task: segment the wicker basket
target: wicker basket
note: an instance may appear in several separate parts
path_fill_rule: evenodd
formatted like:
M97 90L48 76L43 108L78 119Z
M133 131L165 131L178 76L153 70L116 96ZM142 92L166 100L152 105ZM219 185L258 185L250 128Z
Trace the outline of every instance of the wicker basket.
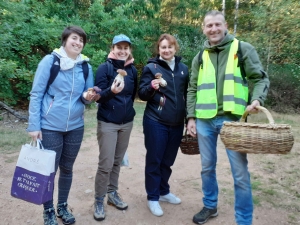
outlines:
M186 129L185 134L182 138L180 146L181 152L184 154L191 155L195 155L200 154L198 143L197 137L193 137L187 134L187 130Z
M232 150L244 153L251 153L274 154L284 154L289 153L292 148L294 143L294 139L291 130L291 126L286 124L275 124L272 116L269 111L265 108L260 106L255 107L265 113L269 121L269 124L263 124L245 123L245 120L248 114L246 111L239 122L224 122L220 134L222 140L226 148Z

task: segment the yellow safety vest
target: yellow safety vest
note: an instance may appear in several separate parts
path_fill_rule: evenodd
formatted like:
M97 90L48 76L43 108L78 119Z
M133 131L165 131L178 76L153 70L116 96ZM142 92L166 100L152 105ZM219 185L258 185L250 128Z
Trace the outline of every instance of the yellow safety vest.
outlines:
M239 115L243 115L248 101L248 83L244 83L238 63L237 50L238 52L238 40L235 38L231 45L228 57L226 68L224 81L223 98L223 108L224 112L229 112L233 114ZM197 84L196 107L195 106L196 113L195 111L196 118L212 118L217 115L218 109L217 95L216 88L216 78L215 69L209 57L209 54L207 50L205 50L202 55L203 65L199 70L198 80Z

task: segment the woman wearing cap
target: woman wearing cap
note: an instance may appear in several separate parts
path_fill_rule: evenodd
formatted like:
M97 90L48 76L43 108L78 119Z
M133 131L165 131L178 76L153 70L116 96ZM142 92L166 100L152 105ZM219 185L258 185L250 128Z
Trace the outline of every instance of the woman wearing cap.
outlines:
M104 203L104 199L107 193L107 204L114 206L120 210L125 210L128 206L121 198L117 191L118 189L118 181L121 163L128 146L130 135L133 125L133 121L135 114L133 104L137 88L137 71L133 64L134 59L131 53L131 41L126 35L122 34L113 37L112 46L107 61L99 66L96 73L95 84L102 90L100 93L101 97L98 102L99 104L97 115L98 123L97 132L97 136L100 154L99 157L98 167L95 179L95 192L94 215L95 220L100 221L105 219ZM114 93L110 88L118 73L122 73L125 71L125 75L123 80L124 84L123 90L119 93ZM119 69L125 70L123 72L119 72Z
M167 34L162 34L159 38L156 45L157 57L149 59L148 63L144 68L140 82L138 94L141 100L147 101L143 121L145 144L147 151L146 155L145 178L145 184L147 195L147 205L153 215L158 216L163 216L163 211L160 206L159 201L163 201L173 204L181 204L180 198L170 192L170 187L168 182L172 171L171 167L174 163L182 137L184 125L184 120L186 113L186 96L189 76L188 71L188 67L180 61L181 57L174 55L180 49L174 36Z

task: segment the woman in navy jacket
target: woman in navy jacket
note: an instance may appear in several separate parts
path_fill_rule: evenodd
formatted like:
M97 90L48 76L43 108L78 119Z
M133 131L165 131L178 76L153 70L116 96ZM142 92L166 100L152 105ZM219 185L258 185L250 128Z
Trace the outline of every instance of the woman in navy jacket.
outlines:
M130 135L133 125L133 121L135 114L133 104L137 88L137 71L133 64L134 60L131 53L131 40L125 35L121 34L114 37L111 50L108 56L108 60L99 66L96 74L95 85L102 90L100 93L101 97L98 101L99 105L97 115L98 122L97 133L97 137L100 150L98 167L95 180L95 192L94 215L95 220L100 221L105 219L105 213L103 205L104 199L107 193L108 198L107 203L114 206L118 209L123 210L127 209L128 205L121 198L118 193L118 181L121 163L128 146ZM124 78L124 87L122 91L118 93L113 92L110 87L116 79L118 69L125 70L127 74Z
M179 49L177 41L172 35L164 34L160 36L156 46L158 55L154 58L150 59L144 68L139 87L138 94L141 100L147 101L143 120L143 124L145 140L145 146L147 150L145 172L145 182L148 204L147 204L152 214L159 216L163 216L163 211L160 206L159 201L165 201L173 204L177 204L181 203L180 198L170 192L170 187L168 183L172 171L171 167L174 163L182 137L184 125L184 119L186 115L186 96L189 77L188 71L188 67L184 64L180 62L181 57L174 55ZM164 81L160 78L161 74Z

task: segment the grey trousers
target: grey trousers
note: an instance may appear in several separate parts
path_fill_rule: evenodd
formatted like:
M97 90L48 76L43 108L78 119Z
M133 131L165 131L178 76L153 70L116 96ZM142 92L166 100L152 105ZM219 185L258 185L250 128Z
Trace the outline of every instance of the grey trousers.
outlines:
M107 192L118 190L118 181L121 163L128 146L129 142L130 135L133 125L133 121L125 124L121 124L107 123L102 121L98 121L97 134L98 143L99 147L99 158L98 167L95 179L95 198L97 198L105 196Z

